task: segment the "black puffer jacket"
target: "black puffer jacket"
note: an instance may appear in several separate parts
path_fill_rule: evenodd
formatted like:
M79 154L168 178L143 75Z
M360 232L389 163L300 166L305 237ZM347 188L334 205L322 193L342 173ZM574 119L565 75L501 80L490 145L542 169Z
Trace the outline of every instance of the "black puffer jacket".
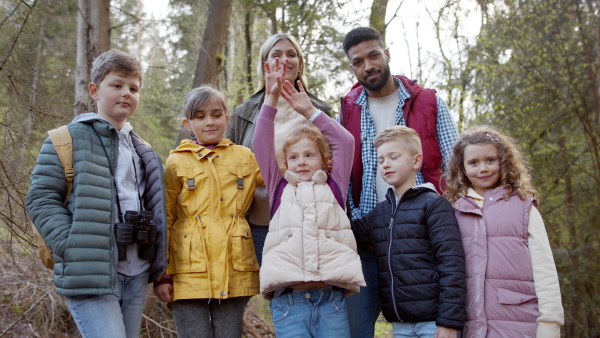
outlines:
M386 196L386 201L381 202L365 217L354 222L353 227L357 240L373 246L378 264L379 290L383 314L389 322L412 322L435 321L438 326L462 330L465 319L465 305L466 297L464 253L459 229L452 207L449 202L437 193L432 184L428 183L405 191L397 207L395 193L390 189Z

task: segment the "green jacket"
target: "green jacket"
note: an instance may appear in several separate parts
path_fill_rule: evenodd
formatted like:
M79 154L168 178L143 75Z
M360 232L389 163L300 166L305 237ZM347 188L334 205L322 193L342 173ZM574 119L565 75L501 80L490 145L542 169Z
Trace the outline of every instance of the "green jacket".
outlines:
M115 169L119 142L117 132L113 126L96 119L89 119L82 122L75 122L68 125L73 141L73 167L74 173L73 186L66 205L62 202L66 192L64 171L55 149L49 139L44 142L31 176L30 186L27 197L27 212L52 252L55 263L54 270L54 281L58 293L65 296L88 295L99 295L117 292L119 287L117 275L118 253L115 239L114 222L117 211L113 209L116 193L106 154L94 131L98 133L104 145L112 167ZM155 258L150 267L150 282L155 280L166 270L166 222L165 199L162 164L157 154L138 136L131 132L132 142L145 167L146 185L142 200L145 209L153 212L154 220L158 229Z

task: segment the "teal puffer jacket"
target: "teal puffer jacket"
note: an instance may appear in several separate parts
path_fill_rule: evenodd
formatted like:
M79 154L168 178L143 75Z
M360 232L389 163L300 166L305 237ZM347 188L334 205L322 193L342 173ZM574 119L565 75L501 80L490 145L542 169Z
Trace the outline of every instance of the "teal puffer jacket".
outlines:
M50 140L46 139L42 147L32 174L27 199L27 212L52 252L55 263L54 270L54 280L58 293L65 296L88 295L100 295L116 292L118 287L117 269L118 255L114 232L114 222L117 211L113 209L116 194L109 164L115 169L118 149L118 135L113 126L96 119L72 123L68 125L73 141L73 163L74 177L72 190L65 207L63 200L66 193L64 171L57 154ZM152 211L158 232L156 256L150 267L150 282L155 280L166 270L166 219L162 164L157 154L135 134L131 132L132 142L145 167L146 188L142 198L146 210ZM94 128L100 136L108 154L108 158L94 131Z

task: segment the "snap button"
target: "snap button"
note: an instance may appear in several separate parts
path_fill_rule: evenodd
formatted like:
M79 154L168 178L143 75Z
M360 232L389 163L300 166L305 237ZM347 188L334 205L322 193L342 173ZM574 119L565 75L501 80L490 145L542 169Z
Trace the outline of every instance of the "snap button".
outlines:
M224 198L220 197L220 201L223 201L223 199Z
M198 154L199 157L202 157L202 154Z
M493 201L493 197L490 197L489 200L492 201Z
M306 292L308 293L305 293L305 298L307 298L307 299L311 297L310 293Z
M225 296L226 294L226 293L224 290L222 293L222 296Z
M187 235L184 235L184 238L187 238Z
M248 236L248 232L245 232L245 235Z
M212 158L212 155L208 155L209 158Z

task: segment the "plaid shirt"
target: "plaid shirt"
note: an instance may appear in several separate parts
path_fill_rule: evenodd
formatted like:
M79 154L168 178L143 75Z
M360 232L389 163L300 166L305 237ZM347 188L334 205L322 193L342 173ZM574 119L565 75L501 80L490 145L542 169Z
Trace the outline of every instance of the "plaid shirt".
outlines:
M353 219L357 219L363 217L374 208L377 203L376 183L377 167L378 165L376 148L374 147L375 127L368 104L366 92L363 88L362 92L355 102L356 104L361 106L361 135L363 172L362 183L362 190L359 207L355 207L352 195L352 181L350 184L348 192L348 199L351 209ZM442 168L443 172L447 172L447 165L448 161L451 156L453 147L458 138L458 132L457 127L445 103L440 97L436 95L438 112L437 116L436 129L437 139L442 155ZM401 83L399 79L393 78L396 85L399 89L400 100L396 109L395 120L395 125L406 125L403 114L404 102L412 96ZM416 176L416 184L419 185L425 183L422 175L419 171Z

